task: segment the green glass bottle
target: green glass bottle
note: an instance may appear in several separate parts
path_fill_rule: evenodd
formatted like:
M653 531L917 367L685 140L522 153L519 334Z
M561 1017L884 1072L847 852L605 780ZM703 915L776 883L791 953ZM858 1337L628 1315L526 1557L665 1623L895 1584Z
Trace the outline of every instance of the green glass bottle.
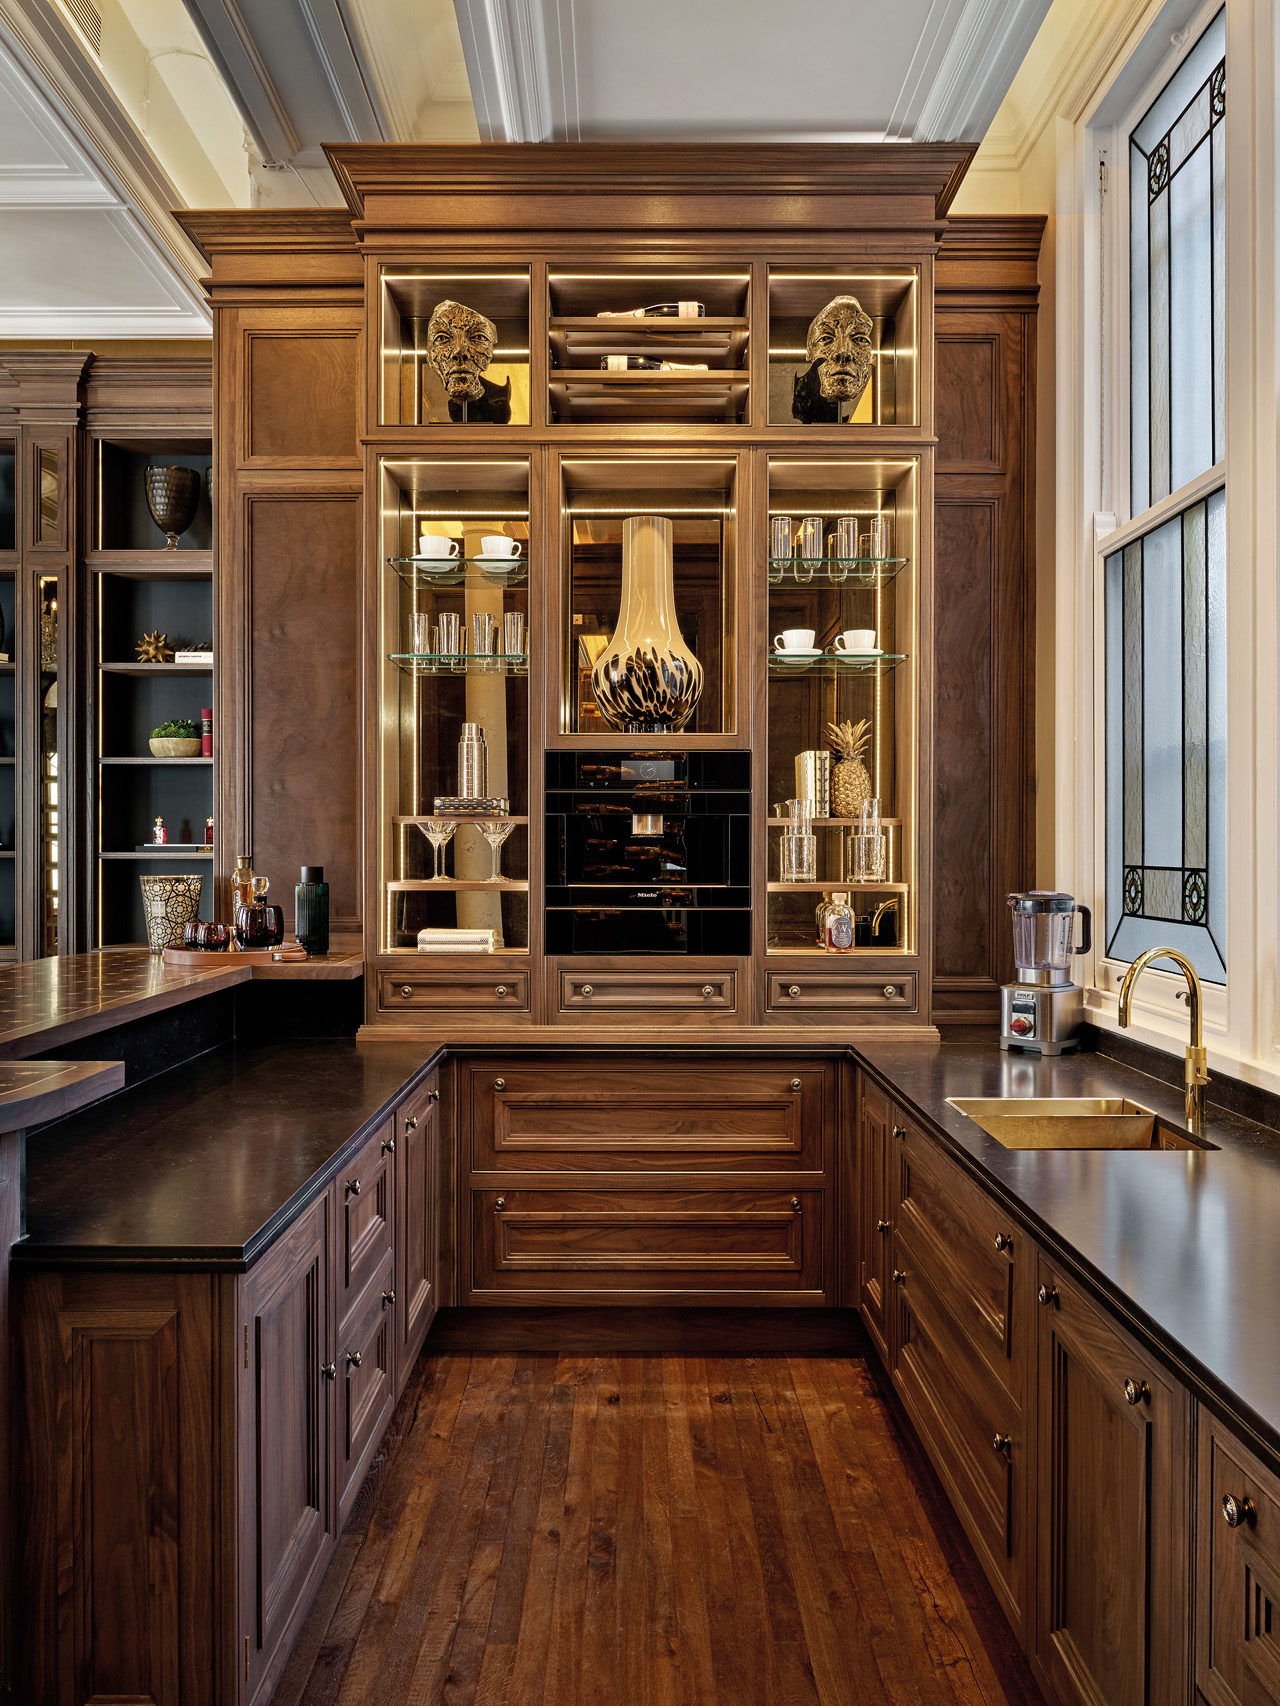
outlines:
M329 886L324 880L324 868L320 866L303 866L301 870L301 879L295 889L295 934L300 945L311 955L326 955L329 950Z

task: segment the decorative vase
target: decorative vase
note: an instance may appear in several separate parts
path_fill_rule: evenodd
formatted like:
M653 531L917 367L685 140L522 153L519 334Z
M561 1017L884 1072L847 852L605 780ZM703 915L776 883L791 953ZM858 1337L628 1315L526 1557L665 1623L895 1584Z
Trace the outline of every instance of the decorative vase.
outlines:
M201 875L139 875L149 950L159 954L165 947L182 945L186 924L198 916L203 879Z
M168 550L177 550L179 538L191 525L197 515L201 490L201 474L195 469L176 466L151 466L144 471L144 483L148 509L157 527L166 534Z
M623 566L621 607L615 632L593 667L593 685L598 708L609 726L623 733L644 734L677 732L685 728L698 704L704 684L704 669L683 641L674 609L673 554L673 524L669 518L641 514L623 522Z

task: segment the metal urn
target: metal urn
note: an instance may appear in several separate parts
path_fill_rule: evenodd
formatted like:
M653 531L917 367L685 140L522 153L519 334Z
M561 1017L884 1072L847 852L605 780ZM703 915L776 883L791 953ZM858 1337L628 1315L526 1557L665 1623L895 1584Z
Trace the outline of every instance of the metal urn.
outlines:
M178 538L192 525L198 511L201 488L201 476L198 470L177 466L152 466L145 469L144 480L148 509L157 527L166 534L167 548L175 551L178 547Z
M623 522L623 565L621 606L616 631L593 665L593 686L599 711L610 726L621 732L641 734L679 732L690 722L705 684L703 667L682 639L674 607L673 554L673 524L669 518L641 514Z

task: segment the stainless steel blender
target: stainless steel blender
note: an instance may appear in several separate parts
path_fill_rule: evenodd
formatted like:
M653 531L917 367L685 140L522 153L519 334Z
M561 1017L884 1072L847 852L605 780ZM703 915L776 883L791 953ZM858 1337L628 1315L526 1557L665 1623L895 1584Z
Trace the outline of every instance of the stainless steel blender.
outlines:
M1088 953L1091 945L1091 915L1088 906L1078 905L1070 894L1047 891L1008 894L1007 900L1012 916L1013 943L1017 982L1002 987L1000 1047L1055 1056L1078 1046L1083 1014L1082 989L1070 980L1071 956ZM1082 916L1082 942L1073 948L1075 913Z

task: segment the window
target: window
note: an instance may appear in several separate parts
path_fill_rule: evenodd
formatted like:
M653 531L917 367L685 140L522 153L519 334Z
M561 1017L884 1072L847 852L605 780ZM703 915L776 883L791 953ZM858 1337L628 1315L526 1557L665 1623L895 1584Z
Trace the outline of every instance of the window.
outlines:
M1225 260L1225 12L1217 14L1129 133L1130 393L1130 491L1133 520L1106 540L1103 573L1105 632L1106 957L1125 962L1160 944L1181 948L1207 982L1226 983L1226 727Z

